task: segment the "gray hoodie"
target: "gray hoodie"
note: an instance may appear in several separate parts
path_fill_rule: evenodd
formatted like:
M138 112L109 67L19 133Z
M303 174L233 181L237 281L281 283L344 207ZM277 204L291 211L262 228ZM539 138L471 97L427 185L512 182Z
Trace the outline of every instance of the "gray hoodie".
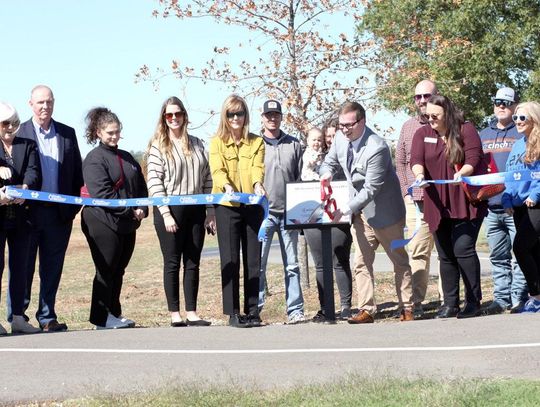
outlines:
M299 182L302 168L302 149L299 141L295 138L287 134L280 130L280 136L276 139L272 139L262 135L265 142L265 173L264 186L268 195L270 212L275 215L283 215L285 204L285 184L288 182Z

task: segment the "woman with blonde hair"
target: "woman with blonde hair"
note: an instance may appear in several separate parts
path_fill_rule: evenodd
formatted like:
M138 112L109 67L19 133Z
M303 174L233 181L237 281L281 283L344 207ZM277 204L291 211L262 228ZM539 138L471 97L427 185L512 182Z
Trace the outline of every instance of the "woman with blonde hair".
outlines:
M229 315L229 326L243 328L260 326L261 322L258 311L259 279L261 248L257 235L263 219L263 211L260 206L234 203L221 204L215 208L221 266L223 305L224 314ZM231 194L235 192L264 195L264 142L262 138L249 132L249 114L246 102L239 96L232 94L223 103L218 129L210 144L210 166L213 182L212 193L224 193ZM244 274L244 310L245 316L240 314L239 277L240 263L240 247L242 247L242 254Z
M165 293L173 327L192 326L209 326L210 322L199 318L196 312L199 278L200 259L205 237L205 226L210 233L215 233L214 208L200 205L172 206L162 205L154 209L154 224L162 252L164 267L163 276ZM206 152L202 140L189 134L187 128L189 121L187 112L181 100L176 97L169 97L162 105L155 132L149 143L147 151L147 185L150 196L156 197L210 193L212 188L212 181ZM185 323L180 315L179 296L179 273L181 260L183 264L183 288L185 301L186 317Z
M540 181L536 177L530 181L514 182L505 183L506 188L502 198L502 204L508 214L513 216L516 227L516 234L513 244L513 248L516 259L526 279L530 296L524 307L522 312L540 312ZM525 102L518 105L512 118L516 124L518 132L525 136L514 143L506 164L506 171L518 171L523 170L540 171L540 104L536 102Z

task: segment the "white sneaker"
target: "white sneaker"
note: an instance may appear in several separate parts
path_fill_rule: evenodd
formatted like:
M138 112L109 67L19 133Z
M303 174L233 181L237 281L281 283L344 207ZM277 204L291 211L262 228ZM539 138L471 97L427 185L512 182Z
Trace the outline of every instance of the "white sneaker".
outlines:
M106 322L105 326L100 326L96 325L96 329L98 330L109 329L115 329L128 328L129 326L127 323L123 322L118 318L114 317L113 315L109 313Z
M7 332L5 328L0 324L0 336L4 336L7 335Z
M303 313L300 312L295 314L288 319L288 324L290 325L302 323L307 322Z
M11 330L12 334L32 334L36 333L41 332L41 329L33 326L25 320L23 316L19 315L14 315L11 324Z
M124 323L128 325L129 328L131 328L135 326L136 325L135 321L132 320L124 317L122 315L118 317L119 320Z

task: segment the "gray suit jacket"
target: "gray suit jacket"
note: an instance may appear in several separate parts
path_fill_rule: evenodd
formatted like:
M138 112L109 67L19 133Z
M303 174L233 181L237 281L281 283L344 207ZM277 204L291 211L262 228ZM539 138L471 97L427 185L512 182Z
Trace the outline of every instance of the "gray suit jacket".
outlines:
M352 165L351 172L348 171L346 162L347 158L348 140L340 131L336 136L328 154L326 155L325 160L320 169L320 175L330 172L332 175L336 173L342 168L346 178L349 182L350 200L348 204L353 214L362 212L371 227L378 229L390 226L405 218L405 205L401 195L399 181L392 164L390 151L385 141L367 127L358 147L358 152Z

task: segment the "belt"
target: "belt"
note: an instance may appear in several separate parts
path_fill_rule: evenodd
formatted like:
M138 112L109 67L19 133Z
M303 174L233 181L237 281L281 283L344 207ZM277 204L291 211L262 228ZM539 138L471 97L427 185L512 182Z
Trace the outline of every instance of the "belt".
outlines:
M489 209L493 211L497 211L504 210L504 207L501 205L493 205L489 206Z

